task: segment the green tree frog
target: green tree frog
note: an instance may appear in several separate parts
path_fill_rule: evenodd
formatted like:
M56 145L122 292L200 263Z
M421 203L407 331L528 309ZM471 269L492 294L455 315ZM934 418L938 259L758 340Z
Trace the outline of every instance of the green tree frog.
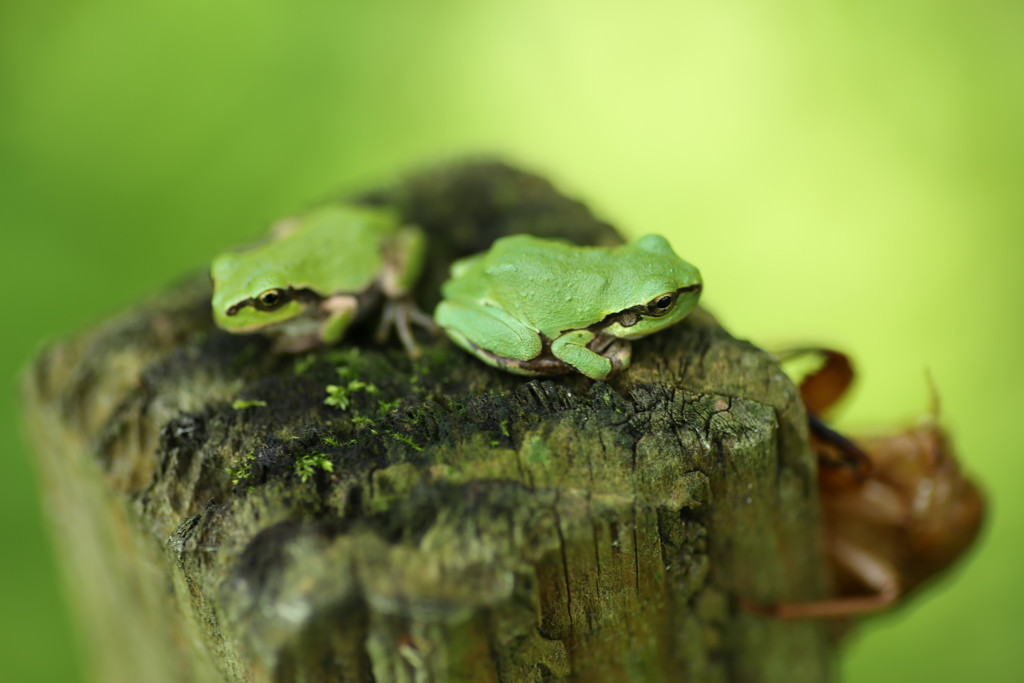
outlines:
M604 379L630 364L631 349L629 341L656 332L680 321L695 308L703 285L698 269L678 257L663 236L648 235L631 244L617 247L581 247L563 241L524 235L514 235L497 239L489 250L453 263L450 278L442 286L443 301L435 309L435 320L455 343L492 366L521 375L556 375L576 370L593 379Z
M215 258L210 269L214 285L212 304L215 323L226 331L243 334L261 332L273 337L275 351L299 352L340 341L350 324L375 306L384 296L386 303L377 338L383 342L394 325L410 357L420 354L410 329L409 321L433 328L432 320L417 309L408 293L422 271L426 240L420 227L403 224L391 210L333 202L274 225L269 241L248 250L224 253Z

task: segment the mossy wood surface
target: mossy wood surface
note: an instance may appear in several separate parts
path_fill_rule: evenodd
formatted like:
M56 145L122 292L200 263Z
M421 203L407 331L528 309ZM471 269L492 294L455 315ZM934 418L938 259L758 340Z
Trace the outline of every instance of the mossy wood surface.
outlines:
M26 403L51 511L97 682L266 681L417 683L428 681L740 681L817 682L829 679L831 647L821 624L765 620L736 608L737 597L767 601L816 598L825 590L818 537L815 471L796 390L766 353L732 337L701 309L680 325L634 343L634 367L605 383L577 376L535 381L491 369L446 341L420 333L425 357L412 363L396 342L375 347L369 319L336 348L297 357L272 355L266 339L225 334L211 325L208 278L199 275L135 310L44 352L25 378ZM430 311L451 259L483 249L499 235L528 231L589 244L616 244L619 236L540 179L498 164L476 163L430 171L359 199L395 205L432 235L430 260L419 303Z

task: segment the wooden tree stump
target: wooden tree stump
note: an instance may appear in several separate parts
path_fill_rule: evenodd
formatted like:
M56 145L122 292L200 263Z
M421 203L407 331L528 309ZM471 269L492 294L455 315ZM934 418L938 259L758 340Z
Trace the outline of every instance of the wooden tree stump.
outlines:
M678 326L634 343L634 366L606 383L578 376L535 381L493 370L440 337L424 342L425 357L412 363L397 343L375 347L370 320L336 348L298 357L272 355L265 339L223 334L211 322L209 280L202 274L87 334L50 346L25 377L25 398L52 516L97 681L328 681L394 683L434 681L740 681L819 682L830 678L831 645L821 624L780 622L747 614L736 606L740 596L766 602L818 598L827 590L819 541L815 463L808 446L805 415L795 389L768 354L729 335L700 309ZM431 234L431 254L419 304L431 311L451 259L486 248L498 236L518 232L564 237L582 244L614 244L620 237L542 180L496 163L481 162L434 170L356 199L395 206ZM350 389L348 408L325 405L328 384Z

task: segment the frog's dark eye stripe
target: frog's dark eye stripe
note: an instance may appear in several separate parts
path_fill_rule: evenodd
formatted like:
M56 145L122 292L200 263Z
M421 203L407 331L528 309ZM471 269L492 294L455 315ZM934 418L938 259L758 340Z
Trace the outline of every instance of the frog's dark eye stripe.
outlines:
M273 288L264 291L256 297L247 299L231 306L226 311L227 316L237 315L239 311L247 306L251 306L261 311L273 311L294 300L304 301L308 299L317 299L316 295L308 290L300 290Z
M646 315L654 317L664 316L672 310L677 302L680 295L686 293L700 293L702 286L700 283L684 287L676 291L663 294L650 301L646 306Z
M661 317L666 315L674 309L681 294L701 291L702 287L700 283L684 287L672 292L667 292L651 300L646 304L641 304L607 316L598 323L587 328L594 331L600 331L615 323L624 328L633 327L646 317Z

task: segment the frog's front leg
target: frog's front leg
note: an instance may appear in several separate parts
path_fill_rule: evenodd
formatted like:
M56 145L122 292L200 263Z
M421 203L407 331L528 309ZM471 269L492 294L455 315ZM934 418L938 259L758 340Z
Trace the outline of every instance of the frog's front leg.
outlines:
M549 374L534 361L542 352L543 346L539 334L526 326L504 311L496 307L448 300L443 300L435 311L435 320L456 344L490 365L513 373L526 375Z
M359 307L357 298L349 295L337 295L322 300L310 311L269 330L274 338L273 350L280 353L301 353L325 346L333 345L341 339L347 329L358 313Z
M390 328L394 326L409 356L415 358L421 356L410 327L411 322L434 332L437 328L432 318L420 311L409 292L419 278L425 261L426 239L422 229L414 225L401 227L384 249L384 264L380 278L381 287L386 298L386 302L376 337L379 343L386 341Z
M332 345L340 340L358 313L359 309L358 299L350 295L336 295L323 300L320 304L320 310L328 315L321 323L319 329L320 342L324 345Z
M628 341L611 338L610 344L604 339L598 340L599 346L597 350L592 349L596 336L594 332L585 329L568 332L555 339L551 345L551 351L558 358L592 379L605 379L630 364L631 349Z
M611 370L609 377L614 375L630 366L632 354L632 345L629 340L603 335L588 344L587 348L607 359L611 362Z

